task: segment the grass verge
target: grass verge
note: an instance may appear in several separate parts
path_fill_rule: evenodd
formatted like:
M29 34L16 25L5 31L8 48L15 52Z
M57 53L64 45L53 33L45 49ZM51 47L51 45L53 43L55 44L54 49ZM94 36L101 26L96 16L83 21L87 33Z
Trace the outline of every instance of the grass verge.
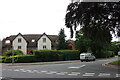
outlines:
M120 60L115 61L111 62L108 64L116 65L120 65Z

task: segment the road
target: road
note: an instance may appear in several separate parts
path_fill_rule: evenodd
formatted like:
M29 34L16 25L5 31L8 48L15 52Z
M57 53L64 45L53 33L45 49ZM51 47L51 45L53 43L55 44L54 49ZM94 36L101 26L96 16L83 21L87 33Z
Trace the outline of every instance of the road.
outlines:
M119 58L113 58L109 59L104 59L88 62L78 62L80 61L69 63L56 64L52 64L36 65L28 65L14 66L10 66L2 65L2 77L5 78L9 79L12 78L29 78L33 79L38 78L86 78L84 79L91 78L116 78L120 77L119 69L113 68L102 66L102 64L113 61L117 60Z

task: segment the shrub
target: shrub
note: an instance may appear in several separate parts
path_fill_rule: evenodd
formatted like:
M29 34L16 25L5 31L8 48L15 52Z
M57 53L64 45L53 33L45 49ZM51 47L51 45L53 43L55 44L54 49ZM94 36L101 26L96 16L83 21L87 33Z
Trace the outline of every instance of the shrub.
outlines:
M66 60L75 60L79 59L79 54L77 50L34 50L33 53L35 54L31 55L19 55L6 57L4 61L6 63L11 63L13 58L14 58L14 62L17 63L22 63L37 62L45 62L52 61L56 61L61 60L59 61Z
M79 58L79 51L75 50L62 50L58 51L61 52L58 54L63 56L63 60L78 60Z
M79 59L79 54L77 50L72 51L74 50L37 50L35 51L34 52L35 56L36 56L38 61L52 61L65 60L74 60Z
M12 56L8 57L3 61L6 63L11 63L13 58L14 58L14 62L17 63L26 63L27 61L27 63L31 62L35 62L36 60L35 56L33 55L18 55L16 56Z
M4 53L4 56L13 56L13 52L14 54L15 55L23 55L24 53L20 50L11 50L9 51Z
M37 61L57 61L58 59L58 55L56 50L37 50L35 51L34 52L34 53L36 57Z
M112 51L101 51L99 52L98 52L94 55L98 58L106 58L113 57L114 56L114 52Z
M3 62L4 62L4 61L6 57L7 56L0 56L0 63Z

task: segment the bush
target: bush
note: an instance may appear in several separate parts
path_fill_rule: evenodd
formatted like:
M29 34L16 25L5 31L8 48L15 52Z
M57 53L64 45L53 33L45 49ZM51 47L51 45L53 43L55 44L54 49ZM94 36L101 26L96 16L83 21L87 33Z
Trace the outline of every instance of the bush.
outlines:
M4 61L6 57L7 56L0 56L0 63L3 62L4 62Z
M35 51L34 52L35 56L36 56L38 61L56 61L61 60L59 61L64 60L74 60L79 59L79 54L77 50L72 51L74 50L37 50Z
M16 56L12 56L8 57L3 61L6 63L11 63L13 58L14 58L14 62L17 63L24 63L35 62L36 60L35 56L33 55L18 55Z
M58 51L61 52L58 54L63 56L63 60L78 60L79 58L79 51L75 50L62 50Z
M4 60L5 63L11 63L13 58L14 58L14 62L17 63L22 63L37 62L44 62L53 61L57 61L72 60L78 60L79 58L79 52L76 50L34 50L33 53L33 55L19 55L6 57Z
M94 55L98 58L106 58L113 57L114 56L114 52L112 51L101 51L99 52L98 52Z
M13 56L13 52L14 54L15 55L23 55L24 53L20 50L11 50L9 51L4 53L4 56Z
M58 61L58 54L56 53L59 53L55 50L36 50L35 49L34 54L36 57L37 61Z

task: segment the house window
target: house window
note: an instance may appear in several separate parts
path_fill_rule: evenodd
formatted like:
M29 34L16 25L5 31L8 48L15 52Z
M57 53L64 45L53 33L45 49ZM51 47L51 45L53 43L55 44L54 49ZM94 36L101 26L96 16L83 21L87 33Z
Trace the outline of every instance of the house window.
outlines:
M18 46L18 49L21 49L21 46Z
M21 38L18 38L18 43L21 43L22 42Z
M46 45L43 45L43 49L46 49Z
M43 42L45 43L46 42L46 38L43 38Z

